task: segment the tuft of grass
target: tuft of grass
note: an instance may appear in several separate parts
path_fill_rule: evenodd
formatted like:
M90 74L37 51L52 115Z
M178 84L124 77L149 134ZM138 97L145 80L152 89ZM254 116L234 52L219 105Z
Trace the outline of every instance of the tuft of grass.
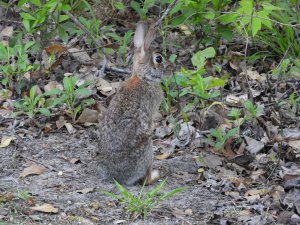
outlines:
M151 190L145 193L144 191L145 183L143 185L138 195L136 196L129 192L129 191L116 181L115 182L116 187L117 187L121 194L122 195L117 195L111 192L103 191L104 194L113 198L119 201L125 205L127 212L131 213L135 213L139 216L143 215L143 219L146 219L148 215L154 208L160 202L186 189L185 187L182 187L174 189L168 192L163 194L159 194L161 190L164 186L166 182L166 180L164 180L161 182L155 187Z

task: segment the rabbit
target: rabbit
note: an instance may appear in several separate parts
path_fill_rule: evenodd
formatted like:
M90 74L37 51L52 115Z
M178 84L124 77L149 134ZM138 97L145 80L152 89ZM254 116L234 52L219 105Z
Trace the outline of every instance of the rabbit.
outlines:
M156 37L156 30L151 27L149 29L147 22L138 22L134 37L134 50L132 74L123 84L112 99L108 107L103 120L100 122L98 148L99 148L98 154L100 166L104 169L103 173L106 178L113 179L122 184L129 185L133 185L143 180L150 184L159 177L157 170L152 171L153 155L152 142L153 120L154 114L158 112L162 100L163 94L160 84L164 72L169 71L173 67L171 63L160 54L150 50L150 46Z

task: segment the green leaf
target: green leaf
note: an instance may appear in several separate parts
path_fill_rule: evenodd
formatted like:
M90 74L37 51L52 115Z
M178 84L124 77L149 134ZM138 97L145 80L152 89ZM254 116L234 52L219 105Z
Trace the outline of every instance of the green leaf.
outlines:
M120 184L115 180L115 184L118 189L123 195L125 198L126 199L134 199L134 196L128 191Z
M237 21L237 18L240 16L236 13L230 13L222 15L218 18L221 23L226 24L232 23Z
M177 57L177 55L176 54L172 54L171 56L170 54L169 61L173 63L174 63Z
M221 142L216 142L214 146L217 150L219 150L223 147L223 143Z
M20 14L23 19L26 20L36 20L36 18L30 14L29 13L21 12Z
M252 20L251 28L252 30L252 36L255 37L255 36L257 33L257 32L261 30L261 24L262 22L260 18L258 18L254 17Z
M204 66L206 58L207 59L212 58L214 57L216 53L214 48L212 46L201 51L199 51L193 55L191 60L194 67L195 65L198 68L200 68Z
M40 5L41 7L41 3L40 0L30 0L31 3L39 7Z
M63 93L63 91L59 89L55 88L56 89L53 89L49 91L44 93L44 96L48 96L57 95Z
M88 96L92 94L92 91L86 88L82 88L75 90L75 94L76 96L80 96L83 97Z
M39 111L40 113L46 116L51 116L51 112L46 108L40 108Z
M237 134L237 128L234 128L230 130L226 133L225 137L225 140L227 140Z
M125 9L125 5L121 2L114 2L113 4L116 9L123 11Z
M59 21L60 23L65 21L69 19L69 16L65 15L60 15L59 17Z
M27 32L32 32L31 29L30 21L28 20L23 20L22 22L24 27Z

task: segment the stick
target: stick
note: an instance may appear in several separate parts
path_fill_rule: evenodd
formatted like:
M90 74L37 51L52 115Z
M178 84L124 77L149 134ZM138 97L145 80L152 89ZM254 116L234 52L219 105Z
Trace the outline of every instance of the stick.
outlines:
M178 1L179 0L174 0L167 8L163 14L157 21L154 25L154 28L161 24L163 19L164 19L164 17L168 15L168 14L175 6Z

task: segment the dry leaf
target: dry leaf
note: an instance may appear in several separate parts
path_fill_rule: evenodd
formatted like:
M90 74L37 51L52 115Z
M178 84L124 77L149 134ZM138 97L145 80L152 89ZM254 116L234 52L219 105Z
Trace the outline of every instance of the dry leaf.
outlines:
M49 213L56 213L58 212L58 208L53 207L51 204L48 204L46 203L42 205L38 205L34 207L30 207L31 210L42 212Z
M3 37L12 37L13 33L13 26L7 26L9 27L5 27L0 33L0 39Z
M43 166L37 165L33 165L31 166L30 166L24 169L20 175L20 177L23 177L24 178L29 175L39 175L45 172L45 168Z
M71 123L66 123L64 124L67 129L69 133L69 134L73 134L77 131L76 130L72 125Z
M66 123L66 122L63 116L61 116L60 115L59 120L56 121L56 125L58 129L62 128Z
M97 110L93 110L88 108L85 108L82 112L77 121L79 123L98 123L99 113Z
M81 190L76 190L77 194L78 193L86 194L94 191L94 188L85 188Z
M0 147L1 148L2 148L6 147L10 145L11 141L17 139L13 136L3 136L1 140Z
M99 90L101 93L102 94L106 96L112 95L111 94L111 93L113 89L112 85L107 81L105 79L99 78L98 79L98 80L96 84L97 90Z
M55 54L65 52L67 50L66 47L63 46L59 44L53 44L51 45L46 48L45 47L45 51L49 54Z
M63 90L63 86L59 83L56 81L51 81L46 85L44 87L44 91L47 92L54 89L58 89Z
M70 161L70 163L74 164L82 162L79 160L81 159L74 158L73 157Z

